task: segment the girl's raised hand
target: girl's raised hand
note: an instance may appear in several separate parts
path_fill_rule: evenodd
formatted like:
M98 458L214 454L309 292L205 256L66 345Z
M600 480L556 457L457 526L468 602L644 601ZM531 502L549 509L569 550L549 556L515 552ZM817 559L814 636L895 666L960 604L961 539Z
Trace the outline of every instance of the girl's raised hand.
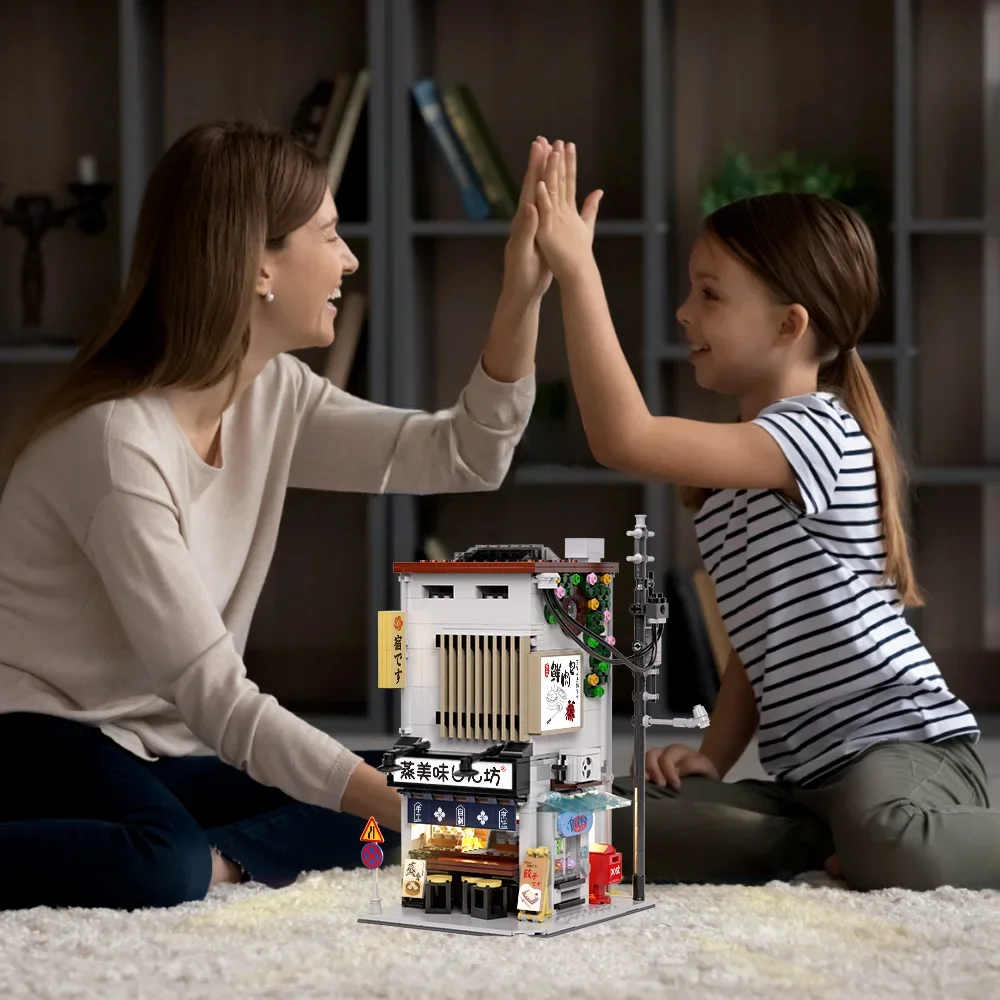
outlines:
M542 180L537 183L536 203L539 217L536 239L546 262L558 280L563 281L593 262L592 244L599 203L604 192L597 189L588 195L581 210L577 209L576 196L577 157L575 144L557 141L549 153Z

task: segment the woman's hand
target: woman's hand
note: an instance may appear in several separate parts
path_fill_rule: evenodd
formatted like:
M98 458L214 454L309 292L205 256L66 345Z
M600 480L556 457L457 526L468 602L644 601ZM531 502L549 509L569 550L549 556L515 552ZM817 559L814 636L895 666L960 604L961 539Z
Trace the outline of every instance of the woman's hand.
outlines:
M648 750L646 755L645 774L646 779L660 786L668 785L675 790L679 790L681 786L680 778L685 775L704 775L718 781L720 776L714 763L704 754L682 744L674 744L665 748Z
M487 375L496 381L509 383L520 380L534 370L541 300L551 283L552 274L540 254L535 239L538 223L538 210L533 200L551 148L545 138L539 137L532 144L519 202L505 249L505 268L502 288L482 356L482 366Z
M593 262L593 238L599 203L603 195L601 190L590 192L579 212L576 203L576 183L577 161L575 144L557 142L547 157L543 178L537 182L535 199L538 215L537 231L535 237L545 261L558 280L562 281Z
M339 810L363 818L374 816L379 826L397 832L401 831L401 800L396 788L388 785L384 774L362 760L354 769L349 779L341 799Z
M503 292L513 303L526 304L541 299L551 284L552 274L540 255L535 239L538 223L538 213L535 201L537 186L542 179L547 159L552 148L544 137L538 137L531 145L527 169L524 177L517 211L512 221L510 233L505 249L505 265Z

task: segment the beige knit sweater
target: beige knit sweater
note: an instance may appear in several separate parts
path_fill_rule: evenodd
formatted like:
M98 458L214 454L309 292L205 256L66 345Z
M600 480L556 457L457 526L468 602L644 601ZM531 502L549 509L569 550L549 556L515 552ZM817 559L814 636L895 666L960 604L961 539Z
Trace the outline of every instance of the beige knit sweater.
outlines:
M534 374L512 384L497 383L478 364L455 406L433 414L366 403L337 389L289 354L271 362L223 416L221 468L206 465L196 454L163 395L155 393L94 406L45 435L15 464L0 503L0 712L37 711L93 724L130 751L146 758L211 753L301 801L338 809L345 786L359 758L335 740L288 712L247 678L242 657L254 610L272 557L286 488L422 494L496 489L503 480L530 414L535 388Z

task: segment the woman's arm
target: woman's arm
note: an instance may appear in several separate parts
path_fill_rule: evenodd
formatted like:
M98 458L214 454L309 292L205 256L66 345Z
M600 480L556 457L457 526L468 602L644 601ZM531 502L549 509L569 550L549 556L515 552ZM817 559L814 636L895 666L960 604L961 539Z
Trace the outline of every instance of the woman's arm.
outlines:
M123 631L122 641L131 647L153 693L172 705L191 732L226 763L246 771L257 782L279 788L300 801L341 811L346 797L349 807L365 818L377 808L384 817L389 799L373 775L357 774L362 759L318 729L291 714L249 680L231 635L209 596L180 531L176 513L165 485L150 460L150 468L139 471L127 489L112 488L98 505L82 544L98 575Z
M379 825L397 832L401 831L401 797L396 788L387 785L385 775L362 760L354 770L349 779L340 802L340 811L363 817L374 816Z
M715 705L711 717L711 724L701 744L700 752L709 758L715 766L721 780L728 773L741 757L757 729L759 716L754 694L745 669L736 652L731 651Z
M504 289L496 305L486 343L480 362L485 373L497 383L513 384L533 374L535 363L541 298L531 298L518 295Z
M512 221L510 234L505 246L503 288L496 308L482 359L483 368L490 377L500 382L513 383L533 373L537 342L540 301L551 284L552 274L540 255L536 241L538 214L535 198L536 185L542 178L552 147L544 137L538 137L531 145L517 210ZM554 147L561 150L564 144L559 140ZM590 239L594 235L591 224Z
M360 492L446 493L496 489L502 483L531 414L535 393L534 367L541 299L551 282L551 273L540 257L535 241L538 218L533 196L550 148L543 138L532 144L518 208L505 249L504 280L482 355L460 397L451 408L431 413L370 404L340 391L302 367L306 399L288 485L308 488Z
M535 392L534 373L510 384L492 379L480 361L453 407L435 412L402 409L369 402L347 394L288 356L283 362L297 367L306 403L298 423L288 483L292 487L348 492L432 494L495 490L502 484L531 413Z

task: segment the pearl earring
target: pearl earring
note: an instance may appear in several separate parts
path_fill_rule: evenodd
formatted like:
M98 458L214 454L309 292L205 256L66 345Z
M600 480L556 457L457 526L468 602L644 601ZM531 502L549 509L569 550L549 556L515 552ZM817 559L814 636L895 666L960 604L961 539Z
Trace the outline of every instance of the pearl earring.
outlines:
M264 297L265 301L269 303L274 300L274 294L272 290L268 290Z

